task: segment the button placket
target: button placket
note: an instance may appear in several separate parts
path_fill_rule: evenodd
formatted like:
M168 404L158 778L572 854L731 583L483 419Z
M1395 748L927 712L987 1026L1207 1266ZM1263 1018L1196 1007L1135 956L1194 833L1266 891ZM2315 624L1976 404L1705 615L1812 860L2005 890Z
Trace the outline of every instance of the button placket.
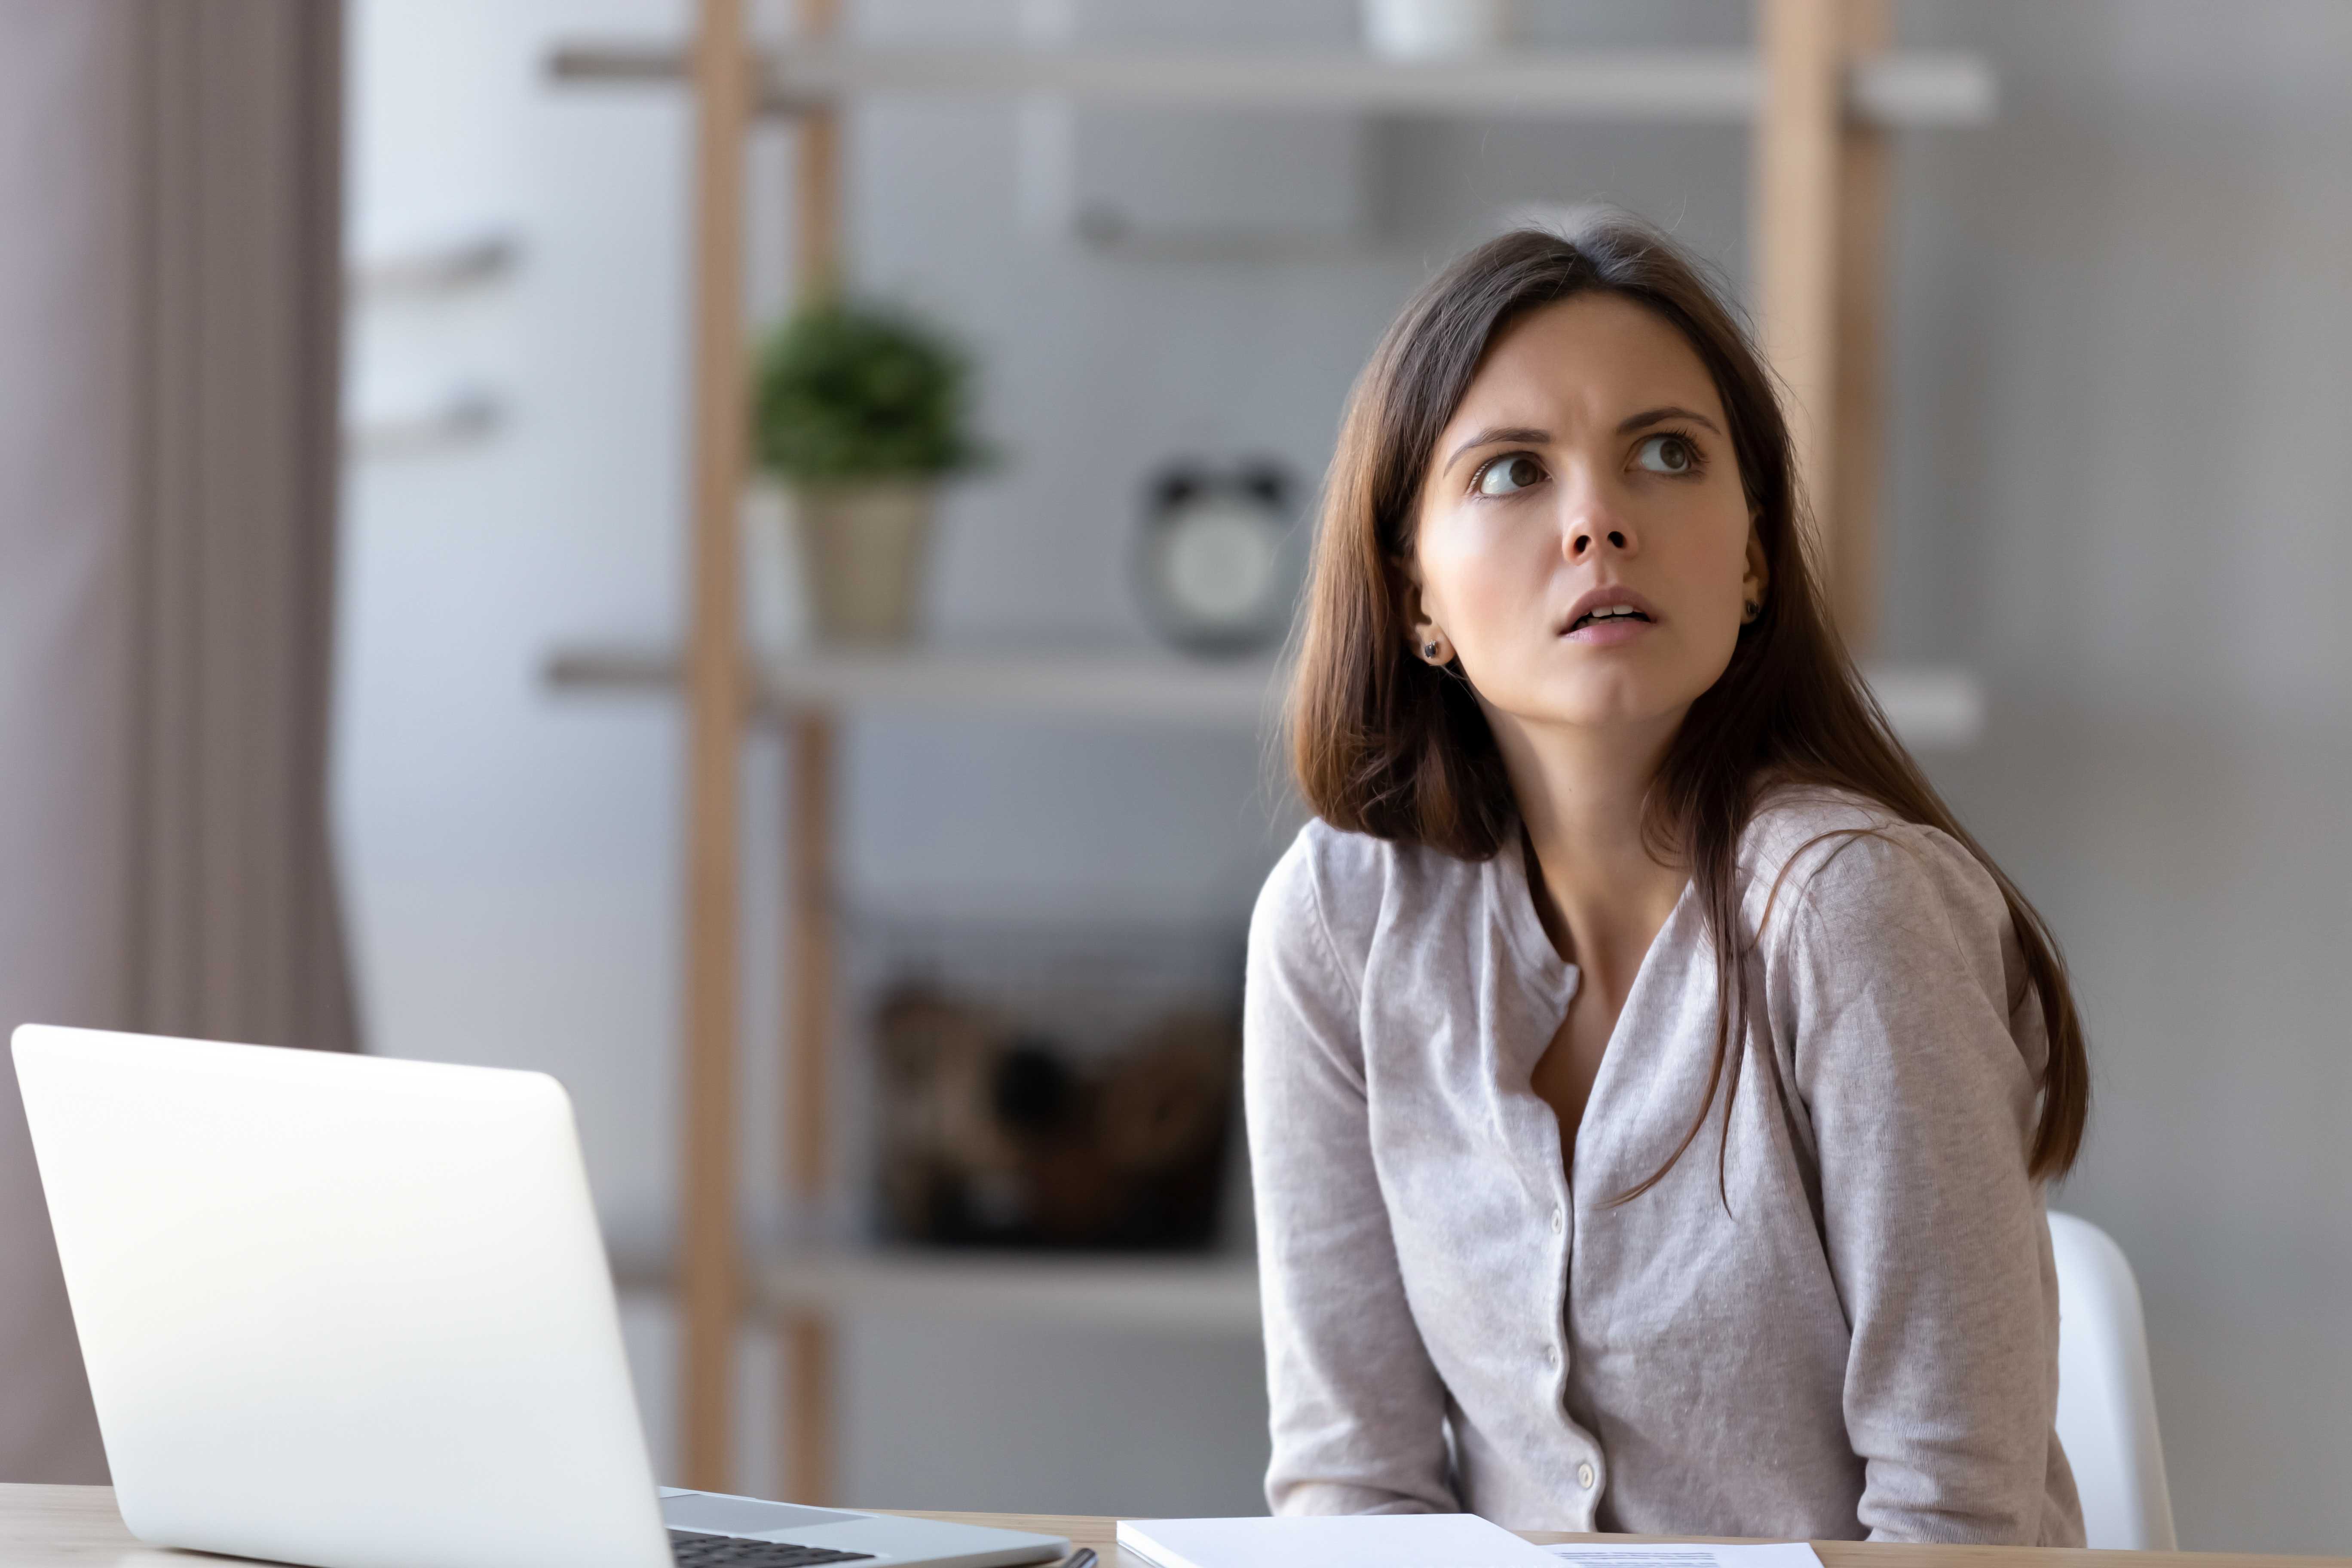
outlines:
M1561 1274L1557 1316L1547 1337L1544 1352L1546 1364L1556 1379L1563 1365L1564 1354L1560 1342L1566 1332L1569 1258L1565 1247L1559 1256ZM1565 1205L1556 1202L1551 1208L1549 1217L1551 1230L1556 1237L1565 1237L1567 1215Z
M1570 1304L1570 1279L1574 1244L1567 1238L1569 1210L1567 1204L1556 1202L1551 1210L1550 1222L1553 1234L1563 1241L1558 1257L1560 1277L1558 1314L1552 1326L1553 1339L1547 1348L1547 1363L1558 1372L1566 1363L1564 1342L1569 1331L1567 1315Z

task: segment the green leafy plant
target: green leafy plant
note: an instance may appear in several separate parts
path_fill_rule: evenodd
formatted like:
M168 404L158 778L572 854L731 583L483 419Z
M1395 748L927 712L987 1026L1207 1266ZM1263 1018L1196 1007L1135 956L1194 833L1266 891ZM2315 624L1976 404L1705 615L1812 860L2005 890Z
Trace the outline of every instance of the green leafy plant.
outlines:
M804 308L779 325L761 348L756 378L754 429L761 468L793 483L813 485L932 477L978 465L985 456L966 428L970 364L959 347L927 322L897 309L829 300Z

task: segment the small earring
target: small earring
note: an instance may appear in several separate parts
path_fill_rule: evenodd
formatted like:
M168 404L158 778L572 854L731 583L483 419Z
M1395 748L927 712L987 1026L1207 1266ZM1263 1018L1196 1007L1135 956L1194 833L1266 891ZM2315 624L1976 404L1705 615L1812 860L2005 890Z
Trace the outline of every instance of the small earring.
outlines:
M1424 641L1422 647L1422 654L1425 660L1434 662L1438 654L1439 645L1435 640Z
M1748 600L1744 603L1743 624L1753 623L1760 613L1760 605L1758 601Z

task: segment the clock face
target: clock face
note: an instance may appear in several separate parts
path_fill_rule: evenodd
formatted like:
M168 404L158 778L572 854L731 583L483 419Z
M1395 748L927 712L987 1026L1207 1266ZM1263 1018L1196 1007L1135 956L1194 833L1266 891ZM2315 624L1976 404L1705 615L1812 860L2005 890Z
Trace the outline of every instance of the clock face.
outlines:
M1165 586L1176 607L1202 624L1239 626L1255 621L1274 581L1280 545L1278 523L1265 508L1226 497L1211 497L1185 508L1164 521Z
M1158 482L1145 523L1138 562L1138 587L1146 610L1160 630L1181 647L1205 652L1239 652L1277 639L1287 627L1297 575L1294 540L1297 524L1287 505L1287 480L1269 465L1259 465L1232 476L1193 468L1173 468Z

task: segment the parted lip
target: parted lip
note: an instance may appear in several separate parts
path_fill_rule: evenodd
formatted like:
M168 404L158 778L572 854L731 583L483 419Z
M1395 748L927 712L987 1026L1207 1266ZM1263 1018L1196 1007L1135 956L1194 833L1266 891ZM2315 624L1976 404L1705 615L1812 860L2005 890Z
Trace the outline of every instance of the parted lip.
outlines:
M1654 605L1642 595L1622 585L1604 585L1589 591L1576 600L1564 618L1558 624L1558 635L1565 636L1575 629L1579 621L1597 608L1622 605L1630 605L1654 624L1662 619Z

